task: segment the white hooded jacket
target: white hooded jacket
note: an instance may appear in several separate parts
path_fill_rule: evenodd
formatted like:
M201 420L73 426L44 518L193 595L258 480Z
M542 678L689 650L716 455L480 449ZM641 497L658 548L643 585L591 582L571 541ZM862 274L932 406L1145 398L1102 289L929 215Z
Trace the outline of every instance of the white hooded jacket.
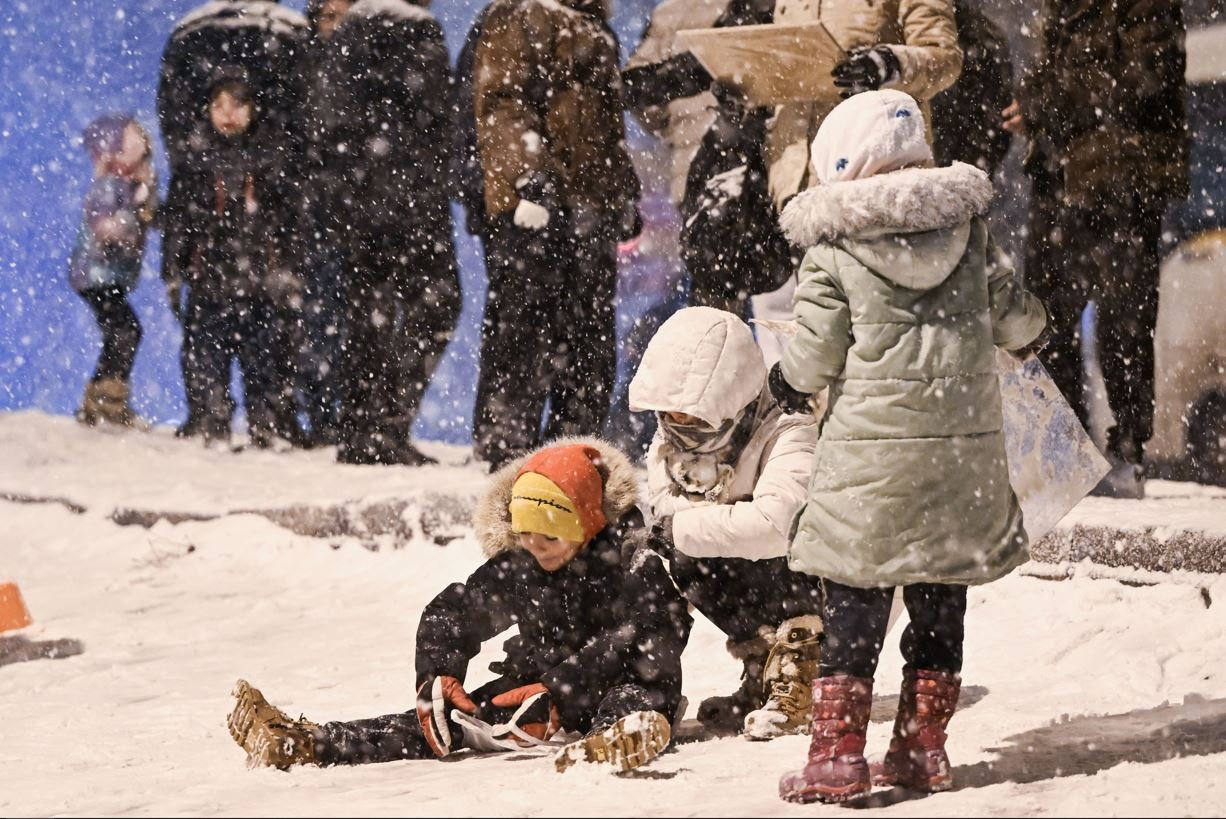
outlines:
M631 411L683 412L716 426L736 417L752 402L760 397L746 442L737 455L718 503L685 492L670 476L660 448L665 444L664 433L658 430L647 455L648 499L654 517L672 515L675 547L689 557L760 559L786 557L791 525L805 499L817 435L816 419L811 415L784 414L766 390L766 369L750 328L733 314L707 307L691 307L678 311L663 324L650 342L630 386L629 401Z

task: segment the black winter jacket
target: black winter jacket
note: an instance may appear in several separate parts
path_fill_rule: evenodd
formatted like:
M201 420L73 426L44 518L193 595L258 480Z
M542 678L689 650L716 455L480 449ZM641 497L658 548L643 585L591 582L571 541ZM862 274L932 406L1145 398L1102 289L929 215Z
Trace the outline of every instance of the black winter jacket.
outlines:
M581 555L556 573L545 572L528 552L514 549L488 560L464 582L448 587L428 605L418 626L416 663L419 685L428 675L448 675L464 680L468 664L485 642L516 624L519 632L504 643L506 658L490 667L499 674L528 683L538 681L548 686L565 728L585 733L600 702L613 686L637 682L662 701L658 710L672 716L681 696L681 657L692 622L685 603L660 559L649 559L632 571L621 563L622 526L605 528Z
M441 244L450 245L453 166L452 74L442 29L429 11L404 1L375 3L358 0L334 32L321 67L331 99L320 102L322 142L332 154L322 159L338 179L334 214L349 242L366 243L372 234L402 236L404 253L433 255Z

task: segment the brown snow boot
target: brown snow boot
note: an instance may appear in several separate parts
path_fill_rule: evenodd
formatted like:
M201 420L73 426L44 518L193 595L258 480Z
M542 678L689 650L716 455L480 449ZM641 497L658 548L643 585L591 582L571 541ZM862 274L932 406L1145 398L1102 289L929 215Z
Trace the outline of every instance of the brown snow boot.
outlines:
M77 420L89 426L95 426L102 420L101 409L101 401L98 393L96 380L87 383L81 405L76 414Z
M757 637L740 642L728 641L725 646L733 658L742 661L741 687L730 695L710 697L702 701L697 712L697 719L707 730L722 733L734 733L740 731L748 714L763 707L766 702L766 691L764 673L767 661L776 636L776 630L769 626L761 626Z
M619 719L607 728L593 732L583 738L560 749L555 757L555 766L558 772L563 772L579 762L584 762L608 765L620 772L628 771L641 766L657 757L668 745L671 740L671 730L668 718L662 713L655 711L636 711Z
M129 405L130 389L128 382L118 378L103 378L91 382L87 387L83 404L78 416L83 422L92 426L101 422L121 426L137 426L137 417Z
M813 614L794 617L784 621L779 627L766 661L763 680L767 696L764 705L745 716L744 733L748 739L767 740L780 736L807 732L810 726L812 711L812 685L819 673L820 641L823 627L820 615Z
M293 720L283 711L269 704L261 692L240 678L232 692L237 701L227 720L229 732L235 740L248 754L247 767L267 766L285 770L294 765L312 764L316 762L316 745L323 733L319 725L303 718Z
M915 669L906 667L900 693L898 711L889 748L882 759L874 761L870 767L873 784L899 786L930 793L949 790L952 786L951 767L945 748L947 726L955 710L960 691L960 676L956 673Z
M803 769L787 773L779 780L779 794L784 801L807 803L818 801L841 802L866 794L871 790L869 767L863 755L872 699L872 679L838 675L815 679L810 749L807 763Z

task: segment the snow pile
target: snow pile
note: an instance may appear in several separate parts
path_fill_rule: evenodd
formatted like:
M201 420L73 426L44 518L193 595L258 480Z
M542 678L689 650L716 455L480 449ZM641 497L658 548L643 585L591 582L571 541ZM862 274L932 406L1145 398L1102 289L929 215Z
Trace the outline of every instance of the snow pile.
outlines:
M451 465L419 470L336 466L322 453L216 453L159 435L90 433L65 420L26 415L0 416L0 486L5 494L57 495L76 504L0 502L6 527L0 579L19 582L36 624L0 638L0 815L633 815L808 815L837 808L787 806L775 796L778 776L804 761L806 736L762 742L706 737L693 717L700 700L736 688L740 669L723 649L723 635L700 616L684 658L689 709L670 750L640 772L617 777L588 764L558 775L549 756L526 751L441 763L429 760L350 768L249 771L224 726L235 678L246 677L284 710L318 720L359 718L407 709L413 700L413 639L421 607L449 582L462 579L481 562L480 546L464 526L444 547L421 535L398 541L403 548L372 551L366 539L345 534L322 538L299 535L261 514L222 514L241 507L279 509L408 496L481 491L485 478L454 449L426 445ZM1128 816L1217 814L1226 799L1226 581L1219 575L1174 575L1181 581L1145 586L1091 579L1082 572L1059 584L1028 575L1035 563L996 583L971 589L963 696L949 739L957 790L890 809L917 816L990 815ZM879 666L869 752L885 749L901 671L895 627ZM111 517L135 492L153 508L179 508L212 518L121 527ZM1162 514L1135 502L1085 502L1084 519L1107 514L1118 527L1150 528ZM503 640L496 637L470 666L469 685L480 685ZM1171 484L1167 500L1221 504L1223 495ZM884 809L905 795L881 790L868 803Z

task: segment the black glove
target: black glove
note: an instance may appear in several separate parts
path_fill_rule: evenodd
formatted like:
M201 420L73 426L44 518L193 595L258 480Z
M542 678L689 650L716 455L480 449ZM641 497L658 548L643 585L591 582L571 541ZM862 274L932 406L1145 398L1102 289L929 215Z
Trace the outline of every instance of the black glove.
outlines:
M675 549L673 538L673 525L672 516L662 516L650 527L638 527L631 530L623 537L622 544L623 565L633 569L637 556L641 552L652 552L662 558L671 562Z
M665 105L674 100L696 95L707 89L712 80L711 76L691 52L685 51L661 62L637 66L623 70L621 74L624 91L626 106L631 109Z
M902 70L901 63L890 47L883 45L864 47L851 50L846 59L836 65L831 73L834 78L834 84L842 89L840 96L845 99L859 93L888 86L899 81Z
M783 375L780 363L776 363L769 372L768 383L771 394L779 405L785 412L795 414L809 413L812 409L810 402L812 396L795 389L788 383Z
M724 117L733 123L737 123L745 119L749 113L754 107L740 89L732 85L719 81L711 83L710 90L717 102Z
M551 215L560 213L562 209L562 189L555 177L551 173L541 172L533 172L518 179L515 184L516 195L523 199L538 205L549 211Z

